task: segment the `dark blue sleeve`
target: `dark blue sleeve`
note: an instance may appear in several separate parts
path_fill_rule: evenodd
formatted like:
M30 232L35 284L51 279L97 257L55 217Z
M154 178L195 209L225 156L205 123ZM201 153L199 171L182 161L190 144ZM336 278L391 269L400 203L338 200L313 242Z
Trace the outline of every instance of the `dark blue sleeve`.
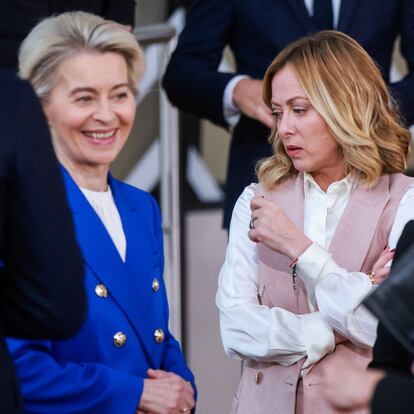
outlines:
M397 99L399 101L400 107L408 125L414 124L414 0L403 0L402 3L400 17L401 52L406 60L408 67L408 73L402 80L391 85L391 90L393 94Z
M229 43L234 19L231 0L195 0L188 14L186 25L179 39L177 47L172 56L167 68L163 81L163 85L171 102L180 109L208 119L215 123L227 127L223 114L223 95L226 85L234 75L217 71L225 46Z

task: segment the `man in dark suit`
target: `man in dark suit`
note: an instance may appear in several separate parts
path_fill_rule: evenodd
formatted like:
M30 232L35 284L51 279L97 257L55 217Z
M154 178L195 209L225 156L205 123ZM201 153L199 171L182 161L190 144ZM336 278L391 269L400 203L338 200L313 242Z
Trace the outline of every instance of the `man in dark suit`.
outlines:
M279 51L294 40L318 30L333 28L346 33L359 41L381 67L384 77L388 81L393 47L396 37L401 34L401 50L408 63L410 72L405 79L390 86L394 95L398 98L408 123L414 123L414 75L411 71L414 64L414 0L194 0L188 15L187 22L167 69L163 82L170 101L182 110L196 114L226 128L234 126L227 175L224 225L228 228L234 204L244 187L255 180L254 168L256 161L271 154L271 149L266 140L273 120L261 99L262 78L267 67ZM237 74L221 73L217 71L225 45L230 45L235 57Z
M28 83L21 81L9 72L0 70L0 88L2 92L0 106L0 122L2 126L0 134L0 256L2 260L0 271L0 413L11 414L22 412L21 403L12 363L9 357L4 336L31 338L65 338L71 336L80 328L86 313L86 298L84 290L82 258L75 239L74 230L57 161L52 148L50 134L38 100Z
M17 60L18 50L23 40L33 27L43 18L68 11L75 11L79 10L93 13L101 16L107 19L116 21L122 24L133 27L135 14L135 0L0 0L0 67L10 69L17 70Z

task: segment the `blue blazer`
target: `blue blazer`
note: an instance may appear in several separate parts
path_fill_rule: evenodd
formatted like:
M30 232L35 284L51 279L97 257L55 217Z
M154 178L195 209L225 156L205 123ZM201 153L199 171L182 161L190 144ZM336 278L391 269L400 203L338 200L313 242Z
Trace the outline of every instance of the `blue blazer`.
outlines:
M228 82L238 73L261 79L270 63L283 48L292 42L317 30L307 10L303 0L194 0L187 17L187 22L166 71L163 84L172 103L180 109L208 119L217 124L228 127L223 115L223 93ZM401 50L408 63L408 75L401 81L391 85L392 92L399 102L409 125L414 122L414 0L342 0L337 29L346 33L358 41L377 62L388 82L393 46L396 38L401 35ZM224 224L228 227L235 202L245 187L256 180L255 165L258 160L271 155L271 148L267 141L270 132L265 126L243 115L234 129L230 150L227 176ZM235 58L236 74L217 72L225 45L230 46Z
M100 219L68 173L63 171L64 179L76 229L77 237L84 259L86 270L86 284L89 306L87 319L79 333L71 339L62 341L34 341L8 339L8 345L18 372L26 413L75 414L135 414L143 388L143 382L148 368L161 369L174 372L191 382L195 390L194 377L186 365L180 346L168 330L168 306L163 277L163 249L160 212L156 203L149 194L109 177L109 182L121 219L127 242L126 261L122 261L110 237ZM126 343L118 348L114 342L114 335L119 332L126 334ZM156 329L161 329L165 335L164 340L158 344L154 337ZM106 297L99 296L96 292L97 285L104 285L108 293ZM159 290L153 288L154 278L159 281ZM67 295L72 295L69 289Z

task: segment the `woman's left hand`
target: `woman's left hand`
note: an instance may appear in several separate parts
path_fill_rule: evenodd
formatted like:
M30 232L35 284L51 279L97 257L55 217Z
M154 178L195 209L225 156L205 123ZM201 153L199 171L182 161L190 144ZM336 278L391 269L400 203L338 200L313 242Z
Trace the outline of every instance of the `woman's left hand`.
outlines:
M179 414L184 412L189 414L195 405L194 395L194 391L191 384L175 373L159 370L148 369L148 378L144 380L144 387L139 405L135 414L149 413L158 414Z
M248 235L251 240L255 242L262 243L271 249L292 259L301 255L312 243L312 242L288 217L282 208L272 201L259 197L255 197L251 200L252 222L253 228L249 231Z
M387 266L388 262L394 258L395 253L395 249L391 249L391 251L387 245L384 249L374 264L372 270L375 276L374 280L374 284L379 284L383 282L390 273L390 266Z

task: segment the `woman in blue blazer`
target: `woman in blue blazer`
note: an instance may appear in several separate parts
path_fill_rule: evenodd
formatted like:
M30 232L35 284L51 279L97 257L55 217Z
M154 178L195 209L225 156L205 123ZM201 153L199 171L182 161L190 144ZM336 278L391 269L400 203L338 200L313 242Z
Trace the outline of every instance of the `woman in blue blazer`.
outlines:
M163 250L160 213L157 204L149 194L114 179L109 173L109 167L122 148L130 132L135 113L135 86L143 71L143 55L134 38L124 27L87 13L73 12L46 19L37 25L23 43L19 56L21 76L30 80L42 102L51 132L54 148L61 164L66 190L86 268L86 286L89 302L89 313L81 331L73 338L63 341L33 341L9 340L8 344L18 371L26 413L76 413L117 414L152 413L156 414L189 412L194 406L194 378L184 360L180 346L168 330L168 306L163 277Z

